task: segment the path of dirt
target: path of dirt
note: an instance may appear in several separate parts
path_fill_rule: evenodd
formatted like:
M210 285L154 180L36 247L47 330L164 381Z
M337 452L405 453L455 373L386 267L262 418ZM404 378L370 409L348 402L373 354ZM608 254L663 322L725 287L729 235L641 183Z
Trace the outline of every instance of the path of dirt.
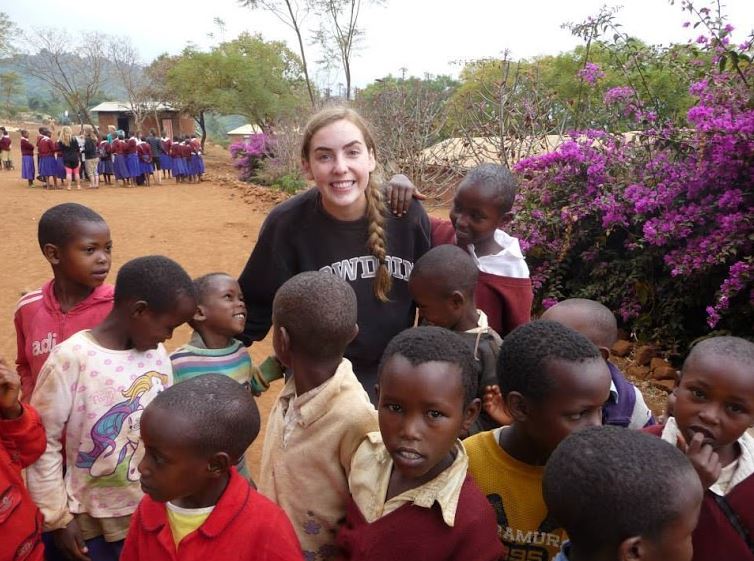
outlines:
M41 255L37 241L37 219L48 207L67 201L79 202L91 207L104 216L110 227L114 244L113 265L108 281L114 283L118 268L131 258L151 254L164 254L181 263L192 277L214 271L225 271L236 277L240 273L256 240L259 228L268 210L281 198L280 194L259 188L254 190L256 196L245 195L233 177L225 151L219 148L209 149L207 181L199 184L175 184L174 180L161 186L130 188L103 187L98 190L46 191L38 186L30 189L20 178L20 159L18 135L13 134L13 159L17 170L10 172L0 171L0 255L2 259L0 270L0 355L12 364L16 355L13 315L17 299L24 293L37 288L51 276L50 267ZM257 401L264 420L280 387L279 381ZM252 359L257 363L272 352L270 338L251 347ZM188 340L190 329L183 325L166 344L169 351ZM253 473L257 473L261 450L261 436L247 455ZM250 205L243 198L252 198Z

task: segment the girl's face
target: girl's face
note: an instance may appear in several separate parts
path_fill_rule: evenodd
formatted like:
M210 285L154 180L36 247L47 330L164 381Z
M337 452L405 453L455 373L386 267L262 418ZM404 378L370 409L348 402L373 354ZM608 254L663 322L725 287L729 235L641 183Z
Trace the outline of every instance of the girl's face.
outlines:
M366 198L365 191L368 185L370 173L375 169L374 153L368 148L361 130L352 122L342 119L320 129L312 136L307 161L302 162L307 177L315 182L320 192L325 210L334 217L340 220L356 220L362 217L366 210Z

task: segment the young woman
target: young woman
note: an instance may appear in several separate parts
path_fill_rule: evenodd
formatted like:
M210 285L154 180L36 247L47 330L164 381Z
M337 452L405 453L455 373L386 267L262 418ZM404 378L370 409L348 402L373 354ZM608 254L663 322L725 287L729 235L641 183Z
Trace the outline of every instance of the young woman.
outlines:
M408 280L415 261L430 248L429 220L421 204L413 200L404 216L396 217L387 211L376 175L376 145L367 124L355 111L347 108L328 108L314 115L305 128L301 151L302 166L315 187L281 204L272 211L263 224L258 241L239 280L248 309L246 328L242 337L247 344L263 339L270 327L272 302L275 292L287 279L302 271L325 270L348 281L357 295L359 333L347 349L346 357L352 361L357 376L374 401L374 389L379 359L389 340L400 331L413 325L415 309L408 290Z

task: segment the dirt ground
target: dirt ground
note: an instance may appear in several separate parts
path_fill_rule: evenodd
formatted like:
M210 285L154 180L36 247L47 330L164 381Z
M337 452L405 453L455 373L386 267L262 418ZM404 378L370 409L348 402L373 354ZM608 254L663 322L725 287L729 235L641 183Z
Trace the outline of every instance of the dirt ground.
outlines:
M114 283L119 266L133 258L151 254L163 254L180 262L192 277L214 271L224 271L236 276L240 273L257 238L258 231L267 212L281 198L279 194L260 189L253 194L245 194L235 180L225 150L210 147L207 159L208 170L207 181L197 184L177 184L172 180L161 186L130 188L102 187L98 190L46 191L38 183L30 189L20 177L20 156L18 134L12 133L12 156L16 170L9 172L0 169L0 258L0 355L12 364L16 355L13 315L18 298L24 293L37 288L51 276L50 267L41 254L37 241L37 220L46 209L56 204L71 201L87 205L99 212L109 224L114 245L113 264L108 282ZM282 384L278 382L257 400L264 420ZM251 355L257 364L273 351L269 338L252 346ZM172 340L165 342L170 351L188 340L191 331L187 325L176 330ZM260 436L247 456L253 473L258 473L261 445Z

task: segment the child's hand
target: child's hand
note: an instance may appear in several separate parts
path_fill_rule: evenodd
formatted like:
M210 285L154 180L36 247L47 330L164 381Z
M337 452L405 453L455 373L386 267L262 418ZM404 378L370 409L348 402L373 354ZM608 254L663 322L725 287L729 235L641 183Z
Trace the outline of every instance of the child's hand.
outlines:
M75 518L67 526L53 531L53 536L56 547L69 559L76 561L92 561L87 554L88 550Z
M412 198L419 200L425 200L426 196L420 193L408 177L402 174L395 174L390 179L383 187L385 194L387 204L395 215L400 216L404 215L408 210Z
M677 439L677 445L680 450L685 453L698 475L705 490L716 482L720 477L722 466L717 453L713 451L712 446L708 444L703 444L704 435L700 433L695 433L690 444L687 444L683 435L679 433Z
M499 387L498 385L491 385L484 388L482 403L482 410L496 422L501 425L508 425L512 423L512 419L507 410Z
M21 384L18 374L8 366L4 360L0 359L0 417L7 419L14 419L18 417L22 414L22 408L18 398Z

